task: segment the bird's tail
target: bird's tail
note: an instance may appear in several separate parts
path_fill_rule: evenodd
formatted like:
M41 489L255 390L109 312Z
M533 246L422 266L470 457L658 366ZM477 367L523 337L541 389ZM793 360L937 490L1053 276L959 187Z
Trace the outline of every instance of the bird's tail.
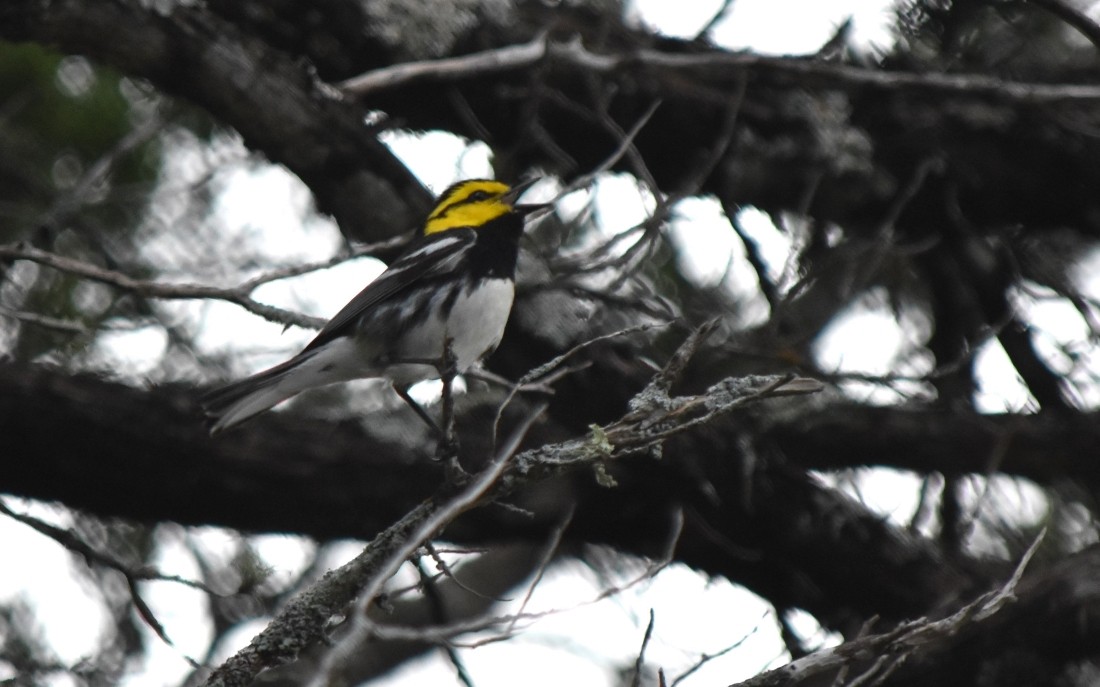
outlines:
M212 391L201 398L201 404L209 419L210 433L214 434L244 421L264 411L306 389L318 385L317 380L302 374L300 368L311 356L300 355L262 372Z

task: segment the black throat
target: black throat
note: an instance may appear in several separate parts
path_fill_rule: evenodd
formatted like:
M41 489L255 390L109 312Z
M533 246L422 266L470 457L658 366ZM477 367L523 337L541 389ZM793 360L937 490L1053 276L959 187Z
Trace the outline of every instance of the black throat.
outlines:
M524 227L524 218L519 214L507 213L475 229L476 241L468 257L471 275L476 278L491 278L514 279L520 238Z

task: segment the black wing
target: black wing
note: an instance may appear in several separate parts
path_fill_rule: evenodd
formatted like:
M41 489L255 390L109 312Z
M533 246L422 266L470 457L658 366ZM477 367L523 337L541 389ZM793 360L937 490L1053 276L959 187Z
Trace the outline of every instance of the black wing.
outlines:
M378 277L353 298L325 325L314 339L303 349L302 354L337 338L350 334L357 320L379 303L402 292L419 280L447 273L459 263L462 255L475 243L476 235L474 229L453 229L441 234L429 237L413 247L394 262Z

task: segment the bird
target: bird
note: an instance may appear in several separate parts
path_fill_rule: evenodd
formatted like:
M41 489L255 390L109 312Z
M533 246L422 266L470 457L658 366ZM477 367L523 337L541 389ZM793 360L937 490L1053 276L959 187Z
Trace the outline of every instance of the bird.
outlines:
M459 375L491 354L500 343L514 300L515 273L520 240L528 215L547 208L547 204L517 204L518 198L537 178L514 186L492 179L469 179L452 184L440 194L417 236L397 259L331 318L301 352L283 363L210 392L201 399L213 435L228 429L307 389L362 378L388 378L399 395L430 425L434 421L408 394L408 388L419 381L441 377L441 363L448 358Z

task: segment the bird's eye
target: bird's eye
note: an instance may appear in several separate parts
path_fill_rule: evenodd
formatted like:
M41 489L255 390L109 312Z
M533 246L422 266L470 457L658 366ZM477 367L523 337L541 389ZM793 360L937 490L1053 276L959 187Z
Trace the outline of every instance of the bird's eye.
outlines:
M478 190L470 194L467 199L469 201L480 201L488 199L490 197L487 191L482 190Z

